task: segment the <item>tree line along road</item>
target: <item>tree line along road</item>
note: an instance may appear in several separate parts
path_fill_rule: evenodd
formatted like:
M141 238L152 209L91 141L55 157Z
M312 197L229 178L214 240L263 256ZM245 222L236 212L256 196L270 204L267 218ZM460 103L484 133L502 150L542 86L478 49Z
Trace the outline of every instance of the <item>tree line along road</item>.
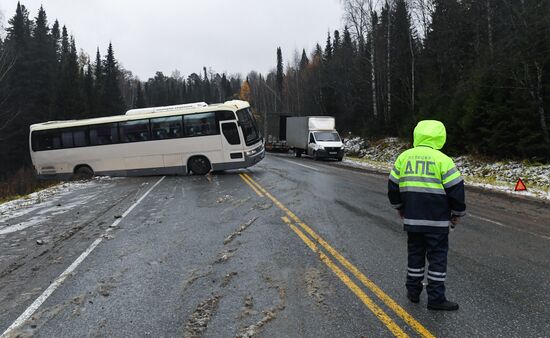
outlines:
M345 169L333 163L271 155L255 167L202 177L183 176L95 179L72 190L0 218L0 332L5 337L122 337L131 336L192 337L263 336L268 337L515 336L545 336L550 330L550 251L550 211L546 203L475 190L467 190L468 215L451 234L447 286L448 297L458 302L462 308L453 314L427 311L424 292L420 304L412 304L405 298L406 237L399 219L386 199L387 176Z

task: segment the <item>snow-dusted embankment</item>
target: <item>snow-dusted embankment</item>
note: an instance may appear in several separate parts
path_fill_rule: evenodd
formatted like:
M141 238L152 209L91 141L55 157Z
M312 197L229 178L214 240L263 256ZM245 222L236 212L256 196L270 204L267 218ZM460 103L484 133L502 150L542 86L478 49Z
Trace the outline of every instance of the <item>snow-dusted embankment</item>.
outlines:
M531 164L517 161L508 161L488 162L477 159L472 156L467 155L452 158L464 177L467 185L480 187L519 195L536 197L550 200L550 165ZM395 160L402 151L408 149L411 145L396 138L388 138L374 142L357 137L345 141L347 157L345 163L350 166L363 167L386 172L390 171ZM520 177L527 186L528 191L518 192L514 191L515 184Z
M109 180L109 177L98 177L88 181L62 182L54 186L44 189L21 198L0 204L0 235L3 235L22 230L43 222L48 219L50 215L59 215L66 212L75 207L86 203L97 195L97 192L89 193L80 193L95 185L100 181ZM64 197L73 193L79 193L79 198L67 203L59 204L59 201ZM20 222L20 217L30 214L33 216Z

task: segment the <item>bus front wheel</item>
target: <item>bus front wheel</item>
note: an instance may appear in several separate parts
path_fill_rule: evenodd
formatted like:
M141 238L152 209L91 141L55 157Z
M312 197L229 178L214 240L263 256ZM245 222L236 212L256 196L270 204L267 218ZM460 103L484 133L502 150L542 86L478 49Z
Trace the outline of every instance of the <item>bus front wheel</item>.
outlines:
M209 161L206 157L202 156L198 156L190 159L188 163L189 168L192 173L196 175L204 175L211 171L211 165Z
M83 165L75 168L74 173L74 178L77 179L88 179L92 177L93 177L94 173L92 169L88 166L87 165Z

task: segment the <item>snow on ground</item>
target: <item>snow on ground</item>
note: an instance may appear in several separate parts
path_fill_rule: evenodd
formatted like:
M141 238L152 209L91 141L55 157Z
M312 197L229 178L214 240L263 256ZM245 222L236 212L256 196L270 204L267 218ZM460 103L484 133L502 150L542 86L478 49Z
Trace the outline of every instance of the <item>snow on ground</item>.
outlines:
M477 159L472 156L467 155L452 158L463 175L467 185L504 192L511 194L534 197L550 200L550 165L530 164L517 161L508 161L490 162ZM374 142L358 137L354 137L346 140L345 145L347 157L343 162L348 166L361 167L383 172L390 172L394 162L401 152L408 149L411 145L396 138L388 138ZM521 192L514 192L515 184L520 177L526 185L528 190Z
M68 193L88 187L92 181L76 181L74 182L62 182L56 185L30 194L21 198L0 204L0 221L6 221L5 216L12 218L19 217L32 211L36 208L41 207L46 203L50 204L59 197L60 197Z
M42 208L55 205L59 199L66 195L89 187L98 182L113 179L109 177L95 177L91 180L87 181L80 181L62 182L53 186L14 200L0 204L0 223L7 222L11 219L19 217Z

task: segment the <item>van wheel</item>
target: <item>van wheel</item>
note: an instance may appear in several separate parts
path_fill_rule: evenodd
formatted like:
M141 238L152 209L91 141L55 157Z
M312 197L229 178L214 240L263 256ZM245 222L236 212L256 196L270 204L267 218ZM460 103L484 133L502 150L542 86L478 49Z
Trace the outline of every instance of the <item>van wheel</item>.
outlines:
M188 163L190 171L194 174L197 175L204 175L211 171L211 165L209 161L206 157L202 156L198 156L190 159Z
M321 158L317 155L319 154L315 151L314 150L313 156L315 161L317 161Z
M302 154L302 153L301 149L295 149L295 157L300 158Z
M88 179L94 176L94 172L93 171L90 167L86 165L82 165L77 167L74 172L74 178L77 179Z
M338 161L342 161L343 159L343 157L338 157L337 159Z

